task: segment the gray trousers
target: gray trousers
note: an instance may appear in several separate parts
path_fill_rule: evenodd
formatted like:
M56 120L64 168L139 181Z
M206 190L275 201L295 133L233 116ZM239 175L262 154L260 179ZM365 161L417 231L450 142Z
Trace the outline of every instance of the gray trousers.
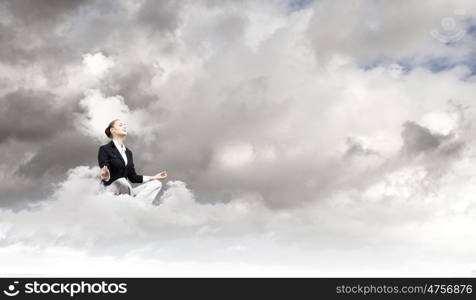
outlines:
M106 187L106 190L111 192L116 195L127 194L132 196L140 200L147 202L152 203L162 187L162 183L158 180L151 180L147 182L141 184L134 188L132 186L130 182L125 178L121 177L116 180Z

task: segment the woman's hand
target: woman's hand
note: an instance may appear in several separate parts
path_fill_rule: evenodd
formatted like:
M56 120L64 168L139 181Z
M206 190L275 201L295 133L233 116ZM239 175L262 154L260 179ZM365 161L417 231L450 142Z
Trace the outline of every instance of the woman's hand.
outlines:
M105 182L106 180L106 182L110 180L110 172L107 166L103 166L101 170L101 177Z
M151 177L151 179L156 180L164 179L168 176L167 175L166 171L161 171L163 172L158 173L155 175Z

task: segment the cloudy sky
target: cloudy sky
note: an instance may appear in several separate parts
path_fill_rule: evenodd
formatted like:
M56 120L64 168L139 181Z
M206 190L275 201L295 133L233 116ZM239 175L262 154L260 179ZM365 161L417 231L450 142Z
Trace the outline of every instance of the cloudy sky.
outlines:
M455 276L476 276L476 127L476 2L469 0L384 1L285 0L205 1L101 0L0 0L0 276ZM129 123L129 134L125 143L133 152L137 172L148 176L165 169L170 174L155 204L141 203L127 196L114 197L99 190L98 146L108 142L103 129L116 117Z

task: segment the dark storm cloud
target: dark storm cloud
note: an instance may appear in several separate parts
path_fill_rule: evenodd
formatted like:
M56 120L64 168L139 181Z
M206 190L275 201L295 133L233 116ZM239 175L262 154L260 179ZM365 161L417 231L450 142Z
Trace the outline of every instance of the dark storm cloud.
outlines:
M33 179L45 176L55 179L59 179L59 177L64 175L67 170L75 166L82 165L93 165L97 163L97 150L98 144L89 138L78 132L73 130L64 131L53 138L46 141L41 142L36 154L27 162L19 166L18 173L21 176Z
M15 211L19 211L27 208L27 203L34 203L38 201L37 199L46 199L50 194L54 187L51 184L51 180L47 179L39 178L36 180L27 180L17 177L15 181L5 182L0 189L2 196L0 199L0 207L11 209Z
M17 92L10 93L0 98L0 143L10 138L33 141L39 141L43 139L48 138L61 131L71 126L70 119L71 108L64 106L58 106L55 95L49 92L45 92L19 89Z
M33 156L28 160L24 162L18 161L16 165L16 169L5 183L0 188L1 199L0 206L18 209L24 208L26 203L32 203L48 197L55 189L55 185L64 180L68 169L73 168L79 165L95 165L97 162L97 149L99 145L90 138L70 128L67 130L61 131L50 137L43 137L43 139L36 139L35 143L29 143L17 148L18 153L33 152Z
M37 201L44 198L53 191L53 184L59 182L64 179L65 173L68 169L81 164L94 164L97 145L88 137L79 132L75 126L74 119L80 111L76 105L69 103L70 99L58 99L58 96L50 92L21 89L0 97L0 151L14 152L9 155L15 161L2 161L2 166L9 170L9 181L0 187L0 193L2 197L1 206L21 207L26 202ZM31 157L25 161L27 153L31 153Z
M18 61L22 57L26 55L26 51L20 47L14 42L16 38L16 34L13 29L13 28L0 23L0 43L3 47L0 47L0 56L1 60L6 61L12 62L13 61Z
M5 10L4 14L8 16L9 22L0 25L0 39L2 46L0 52L0 59L11 64L14 63L29 63L36 60L46 60L55 59L64 63L66 58L69 60L73 57L74 50L63 43L61 39L61 35L56 31L58 25L62 24L66 20L68 16L74 15L81 6L93 2L88 0L67 1L55 0L41 0L37 1L31 0L8 0L0 3Z
M148 0L144 1L136 15L136 19L138 23L147 26L150 31L154 32L158 32L163 33L169 31L174 31L178 26L180 21L180 17L178 13L180 12L183 5L184 1L167 0L161 1Z
M61 21L61 19L75 11L80 6L94 1L89 0L75 0L71 1L55 0L4 0L2 2L8 10L10 14L14 17L15 23L19 23L28 26L32 25L37 26L46 26ZM34 29L34 26L29 28Z
M150 86L154 75L154 73L150 65L138 63L135 64L131 63L128 67L126 72L114 72L106 80L105 90L107 94L114 95L120 95L127 99L127 104L130 109L135 109L144 107L151 103L159 100L158 95L150 92L148 87Z
M0 52L0 61L11 64L30 64L34 62L51 70L56 70L60 66L70 63L77 63L83 53L102 51L116 55L122 43L115 40L119 36L130 36L134 35L133 31L139 24L147 26L148 30L161 33L174 30L178 26L180 9L182 1L144 1L136 15L131 16L123 1L110 1L80 0L76 1L46 0L35 1L29 0L22 0L18 1L6 1L2 3L10 22L0 23L0 41L2 45Z

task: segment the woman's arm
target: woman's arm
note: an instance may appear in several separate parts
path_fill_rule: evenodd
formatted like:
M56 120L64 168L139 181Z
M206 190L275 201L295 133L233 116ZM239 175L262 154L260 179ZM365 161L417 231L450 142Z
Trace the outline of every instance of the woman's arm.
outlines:
M109 156L108 156L106 151L102 145L99 149L98 154L98 162L99 166L101 169L105 166L107 166L109 170L110 168L110 161Z
M102 179L107 182L108 181L110 180L110 170L109 172L110 164L109 158L105 150L102 145L99 149L98 154L98 162L99 166L101 169L101 179Z
M164 171L157 174L153 176L137 175L135 169L133 161L133 156L131 151L130 154L130 158L128 174L128 178L131 182L136 183L141 183L146 182L152 180L157 180L164 179L167 177L167 173Z

